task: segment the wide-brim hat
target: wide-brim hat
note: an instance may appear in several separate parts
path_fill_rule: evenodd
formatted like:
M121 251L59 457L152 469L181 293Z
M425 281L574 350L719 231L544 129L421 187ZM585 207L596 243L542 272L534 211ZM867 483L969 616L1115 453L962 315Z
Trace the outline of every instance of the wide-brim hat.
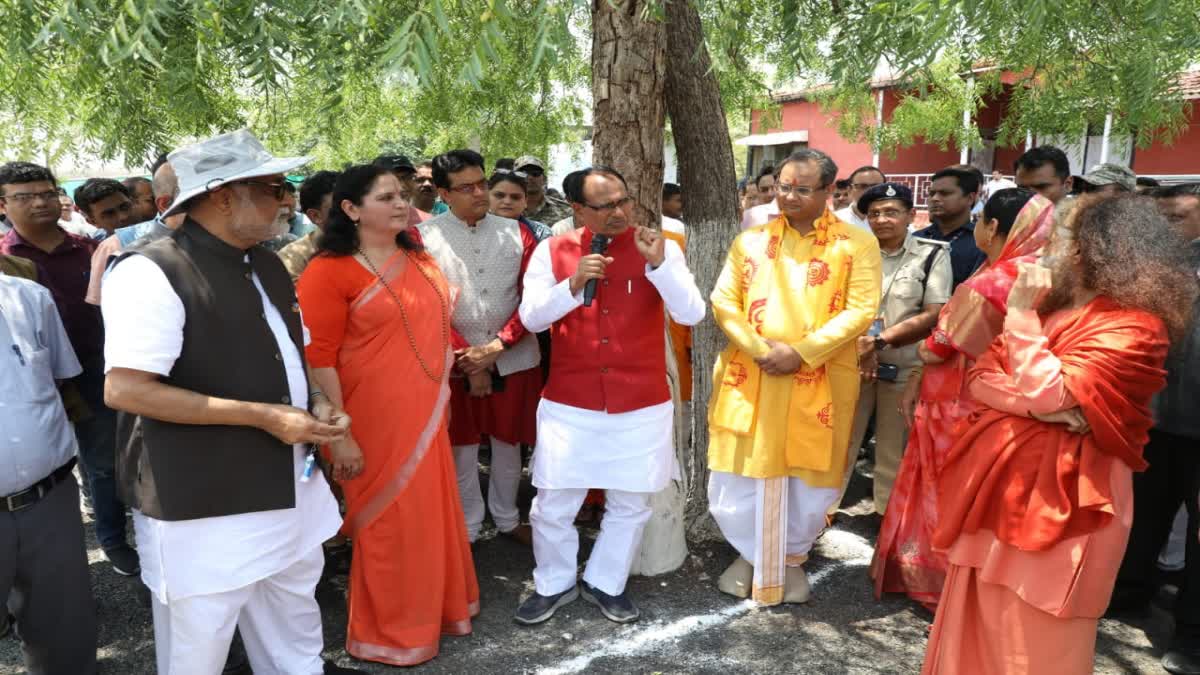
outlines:
M275 157L264 148L259 140L248 130L242 129L175 150L168 155L168 160L178 179L179 191L175 199L163 214L164 217L177 213L184 204L194 197L229 183L256 177L287 173L312 161L312 156L290 157Z

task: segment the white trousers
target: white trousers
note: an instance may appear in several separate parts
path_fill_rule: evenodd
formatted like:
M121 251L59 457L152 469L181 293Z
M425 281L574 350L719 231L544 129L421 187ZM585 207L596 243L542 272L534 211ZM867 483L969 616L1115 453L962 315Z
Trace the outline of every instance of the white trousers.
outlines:
M708 493L711 512L726 540L754 567L754 600L774 605L781 599L785 565L802 565L825 524L826 509L839 497L840 488L813 488L800 479L787 477L760 479L715 471L711 473Z
M519 446L504 442L491 436L491 458L487 506L498 529L503 532L509 532L519 524L519 513L516 502L521 475L521 454ZM476 542L485 516L485 507L480 485L478 460L479 444L453 446L459 492L469 541Z
M537 592L545 596L556 595L569 589L576 583L578 563L578 533L574 521L589 490L580 488L560 489L540 488L533 502L530 517L536 566L533 574ZM583 575L583 580L608 595L620 595L623 591L646 524L653 512L649 504L649 493L629 492L609 489L605 491L605 511L601 524L601 529Z
M217 675L223 670L235 628L239 626L251 667L256 675L320 675L324 668L321 653L324 646L320 610L314 594L323 566L323 554L319 546L294 564L271 576L235 590L174 600L165 605L151 593L158 675Z

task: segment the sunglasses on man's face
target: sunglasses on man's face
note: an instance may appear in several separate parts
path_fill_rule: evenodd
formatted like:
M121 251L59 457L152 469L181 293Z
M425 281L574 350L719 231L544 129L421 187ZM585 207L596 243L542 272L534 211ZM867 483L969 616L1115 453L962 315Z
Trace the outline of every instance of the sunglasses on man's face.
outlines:
M286 182L273 183L260 181L241 181L242 184L257 186L263 188L268 188L272 190L271 195L277 201L282 201L287 191L287 186Z

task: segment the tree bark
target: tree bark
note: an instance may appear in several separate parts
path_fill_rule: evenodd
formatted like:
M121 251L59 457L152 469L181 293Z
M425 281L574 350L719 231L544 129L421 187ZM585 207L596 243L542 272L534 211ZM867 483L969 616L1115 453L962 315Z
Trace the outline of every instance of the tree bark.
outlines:
M690 0L667 0L666 5L667 26L667 61L665 99L672 124L679 169L679 180L684 196L683 219L688 228L687 258L701 292L706 298L711 294L723 266L730 244L739 231L735 165L728 127L718 85L704 41L703 27L697 10ZM706 410L711 393L714 362L727 341L710 314L693 331L693 399L691 460L684 468L688 488L686 517L692 537L703 537L715 533L708 515L707 484L708 431Z
M665 114L663 95L667 67L665 25L650 11L653 0L593 0L592 84L594 111L593 162L612 166L623 175L635 204L634 223L660 228ZM651 497L652 516L647 524L631 570L632 574L653 575L674 571L687 557L684 514L687 483L672 483ZM685 461L690 457L679 422L682 416L672 352L667 346L668 377L676 404L676 456Z
M593 0L592 88L594 107L593 159L596 164L608 164L623 174L636 205L635 222L655 227L660 224L665 112L663 92L666 69L665 25L654 18L650 6L654 0Z

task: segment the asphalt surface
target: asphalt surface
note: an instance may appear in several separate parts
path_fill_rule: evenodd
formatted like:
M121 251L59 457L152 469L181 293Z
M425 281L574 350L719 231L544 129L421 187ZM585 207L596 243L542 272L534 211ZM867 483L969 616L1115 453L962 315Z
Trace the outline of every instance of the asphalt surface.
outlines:
M532 551L489 531L476 547L476 561L483 605L471 636L443 639L439 657L411 671L423 673L716 673L917 673L921 665L931 616L916 604L898 596L875 601L866 572L878 523L874 517L862 515L870 507L864 499L868 481L859 474L836 525L819 540L807 568L814 592L807 605L758 608L717 592L715 580L736 555L728 545L720 541L693 543L688 561L679 571L658 577L633 577L628 589L643 612L641 622L626 626L613 625L582 599L560 610L551 621L534 628L518 627L510 618L519 600L531 591ZM101 554L88 527L91 569L100 622L100 672L108 674L153 673L154 647L148 596L138 580L116 576ZM1157 662L1170 637L1171 619L1157 607L1148 619L1133 622L1101 621L1097 647L1096 673L1163 673ZM323 609L326 658L373 673L399 672L391 667L355 661L345 653L345 578L320 585L317 597ZM24 672L18 642L12 635L0 640L0 675ZM596 531L583 530L581 560L585 560ZM527 485L522 498L527 510L530 493Z

